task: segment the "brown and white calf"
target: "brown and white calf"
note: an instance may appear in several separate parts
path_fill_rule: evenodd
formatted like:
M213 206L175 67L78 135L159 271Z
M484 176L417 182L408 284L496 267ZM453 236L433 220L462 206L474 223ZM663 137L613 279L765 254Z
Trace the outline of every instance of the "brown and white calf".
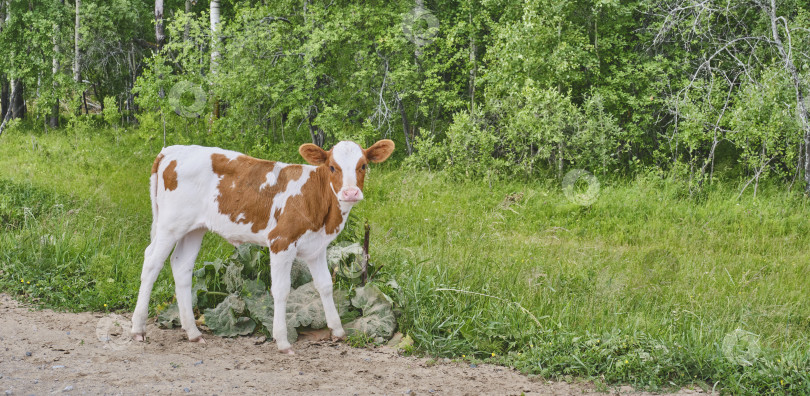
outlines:
M153 217L150 245L146 249L137 304L132 319L132 336L137 341L144 341L150 295L155 281L172 249L171 262L182 327L192 342L204 342L194 320L191 299L192 273L204 234L208 231L217 233L235 245L247 242L268 246L270 250L272 293L274 300L273 336L280 351L292 354L286 328L286 304L290 289L290 273L293 260L298 257L307 263L322 300L328 325L334 337L342 338L345 334L333 300L332 282L326 260L326 247L342 231L351 208L364 197L362 190L369 162L378 163L387 159L395 148L391 140L382 140L365 149L353 142L341 141L328 152L313 144L304 144L298 149L303 158L312 165L288 164L258 159L224 149L194 146L173 146L164 148L153 163L150 183Z

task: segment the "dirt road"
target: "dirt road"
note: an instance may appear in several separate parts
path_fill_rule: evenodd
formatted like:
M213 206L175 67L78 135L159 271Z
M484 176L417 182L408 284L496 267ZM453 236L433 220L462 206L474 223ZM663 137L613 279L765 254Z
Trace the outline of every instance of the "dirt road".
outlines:
M291 356L278 354L272 341L256 345L257 338L224 339L208 334L204 345L187 343L180 329L166 330L149 325L147 343L136 343L128 341L128 316L105 315L100 313L65 313L31 310L4 294L0 294L0 391L7 395L82 394L194 394L215 395L250 394L331 394L350 395L382 394L439 395L516 394L567 395L600 394L588 383L571 384L533 379L507 368L489 365L473 367L466 363L400 356L391 348L362 349L327 341L300 341L293 346L298 354ZM625 393L630 388L624 387L610 393ZM684 389L680 394L695 393Z

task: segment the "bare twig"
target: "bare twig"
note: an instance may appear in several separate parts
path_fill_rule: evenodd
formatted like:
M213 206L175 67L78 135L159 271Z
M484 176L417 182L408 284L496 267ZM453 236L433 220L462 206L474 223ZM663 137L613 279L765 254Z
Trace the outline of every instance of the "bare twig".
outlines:
M368 272L367 272L369 260L370 227L367 220L365 223L365 228L363 248L363 253L361 263L361 273L362 277L361 286L366 285L368 278Z

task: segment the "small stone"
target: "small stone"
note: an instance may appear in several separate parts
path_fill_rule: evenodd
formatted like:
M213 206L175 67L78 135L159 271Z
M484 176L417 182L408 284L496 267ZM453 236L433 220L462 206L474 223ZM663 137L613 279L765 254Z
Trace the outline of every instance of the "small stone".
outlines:
M66 334L69 335L72 333L69 331L67 331Z
M366 358L364 359L366 362L370 362L372 360L370 358Z
M66 386L63 390L63 392L69 392L73 390L75 388L71 385Z
M299 371L299 375L303 375L304 374L303 371Z
M471 368L477 368L477 365L473 363L472 363L468 366Z
M5 395L12 395L12 390L8 389L10 390L6 390L5 392Z
M410 394L413 392L409 389L407 390L406 390L405 394Z
M430 388L429 393L433 393L436 391L433 389L431 389Z
M25 355L28 357L32 356L32 352L25 352Z
M190 391L190 389L189 388L185 388L182 390L186 393L189 393Z
M194 366L197 366L203 364L203 360L201 360L199 361L194 363Z
M53 368L51 369L58 369L65 368L65 366L63 365L55 365L51 367Z

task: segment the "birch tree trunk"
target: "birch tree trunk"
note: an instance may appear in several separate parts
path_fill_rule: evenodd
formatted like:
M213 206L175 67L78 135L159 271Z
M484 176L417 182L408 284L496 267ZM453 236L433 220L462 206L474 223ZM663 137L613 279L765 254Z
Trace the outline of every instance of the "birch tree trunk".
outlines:
M155 19L156 50L156 52L160 52L165 42L164 26L163 13L164 8L163 5L163 0L155 0L155 7L154 11ZM159 98L165 98L165 92L162 85L159 90ZM159 79L163 80L163 75L159 74Z
M6 72L5 73L0 74L0 121L4 120L7 112L10 107L10 86ZM0 2L0 30L1 32L7 17L8 1Z
M165 41L164 26L163 15L164 11L163 0L155 0L154 12L155 18L155 27L156 43L157 49L159 52L162 48Z
M188 41L189 40L190 32L190 27L189 23L186 23L184 31L184 41ZM191 0L186 0L185 3L185 13L188 14L192 11L191 10L192 5Z
M75 14L74 37L74 49L73 72L73 79L77 84L80 80L80 73L81 55L79 46L80 34L80 6L81 0L75 0Z
M220 43L219 36L220 10L220 0L210 0L210 14L211 40L212 51L211 52L211 57L210 72L212 79L216 76L218 67L218 60L220 56L219 47ZM213 104L213 119L219 118L219 101L214 97Z
M57 75L58 75L60 66L59 61L60 52L61 52L58 40L60 29L58 23L54 23L53 26L54 35L53 40L52 72L53 88L55 94L58 89ZM56 128L59 126L59 98L55 97L55 102L52 107L49 123L49 127ZM63 0L61 4L65 4Z
M470 107L470 113L473 114L475 113L475 82L477 70L476 53L476 46L473 32L470 32L469 42L470 48L469 58L471 66L469 73L469 85ZM470 28L474 29L472 18L472 11L470 11L469 18Z
M211 55L211 60L210 71L212 75L215 75L217 71L217 63L220 55L219 48L219 32L218 32L220 20L220 0L210 0L210 27L212 36L211 41L212 48Z
M23 96L23 86L21 80L14 78L13 73L10 79L10 100L9 107L5 119L12 118L22 118L25 112L25 108ZM11 7L10 9L11 2L7 0L6 3L5 24L9 22L11 17ZM12 63L12 74L14 67Z

